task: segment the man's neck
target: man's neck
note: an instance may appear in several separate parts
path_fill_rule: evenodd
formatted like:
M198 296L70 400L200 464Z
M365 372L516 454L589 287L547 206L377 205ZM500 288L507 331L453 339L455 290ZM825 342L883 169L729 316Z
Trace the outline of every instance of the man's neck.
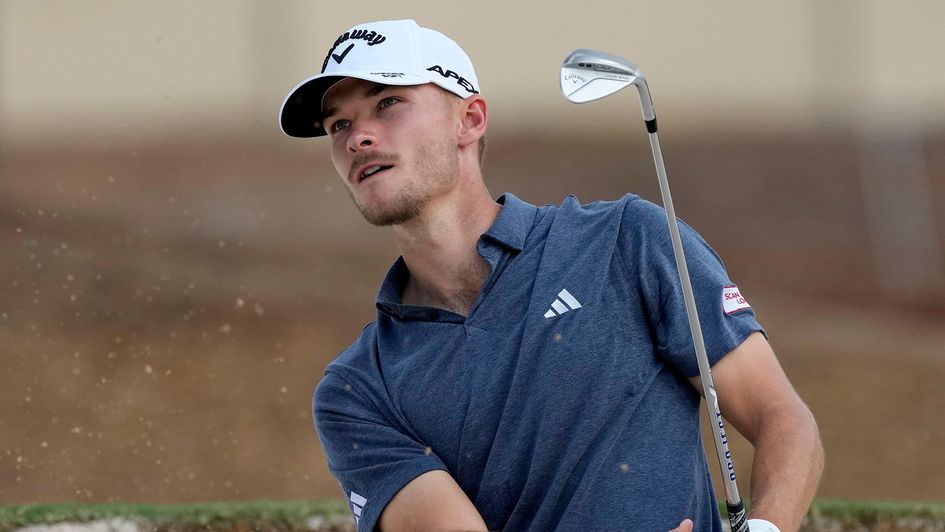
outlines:
M434 198L417 218L394 228L394 236L410 273L402 298L402 303L442 308L467 317L489 272L489 265L478 253L477 244L480 236L491 227L502 208L492 200L484 185L480 181L464 189L460 188L443 197Z

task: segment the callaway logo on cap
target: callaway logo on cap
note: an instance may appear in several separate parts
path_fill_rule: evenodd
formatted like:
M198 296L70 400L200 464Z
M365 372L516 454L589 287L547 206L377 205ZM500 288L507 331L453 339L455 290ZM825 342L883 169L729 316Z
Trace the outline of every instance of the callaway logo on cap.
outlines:
M360 24L346 31L335 40L323 62L321 73L304 80L291 91L283 102L280 113L280 127L287 135L298 137L313 137L327 135L322 123L322 103L325 92L347 76L388 85L414 85L433 83L463 98L479 93L479 84L471 61L462 49L452 40L437 31L420 27L413 19Z

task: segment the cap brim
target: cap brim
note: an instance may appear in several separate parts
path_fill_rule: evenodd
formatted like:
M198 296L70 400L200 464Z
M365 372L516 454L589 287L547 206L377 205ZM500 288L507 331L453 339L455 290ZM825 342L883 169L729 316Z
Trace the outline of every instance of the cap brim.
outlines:
M399 74L392 78L388 72L383 75L374 75L362 72L333 72L329 74L320 74L304 80L289 92L280 109L280 127L285 134L302 139L327 135L323 122L322 102L325 94L338 82L349 76L386 85L417 85L431 82L432 80L409 74Z

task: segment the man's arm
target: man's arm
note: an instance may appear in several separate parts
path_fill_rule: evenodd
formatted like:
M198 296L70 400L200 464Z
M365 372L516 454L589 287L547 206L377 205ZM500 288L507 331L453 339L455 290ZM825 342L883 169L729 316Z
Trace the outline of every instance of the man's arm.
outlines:
M756 332L712 367L712 376L718 393L721 411L725 419L753 445L755 452L751 475L751 517L765 519L773 523L784 532L797 530L815 493L824 466L824 454L813 415L792 387L767 341L761 333ZM701 378L696 377L689 379L701 394L702 390Z
M448 472L441 470L434 470L420 475L406 485L392 498L380 516L379 527L381 531L451 531L486 531L487 527L473 504Z

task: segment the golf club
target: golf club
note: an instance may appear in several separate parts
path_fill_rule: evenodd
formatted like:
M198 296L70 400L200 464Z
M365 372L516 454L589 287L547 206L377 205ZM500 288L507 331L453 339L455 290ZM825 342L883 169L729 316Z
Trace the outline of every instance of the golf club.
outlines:
M655 111L645 77L637 66L626 59L602 52L586 49L577 49L570 53L563 62L560 74L560 83L564 96L573 103L585 103L606 97L630 85L636 85L640 94L642 110L658 175L661 193L672 241L673 249L683 293L709 417L713 420L713 434L724 483L729 520L732 532L745 532L749 530L743 503L737 489L734 468L708 360L690 279L659 143Z

